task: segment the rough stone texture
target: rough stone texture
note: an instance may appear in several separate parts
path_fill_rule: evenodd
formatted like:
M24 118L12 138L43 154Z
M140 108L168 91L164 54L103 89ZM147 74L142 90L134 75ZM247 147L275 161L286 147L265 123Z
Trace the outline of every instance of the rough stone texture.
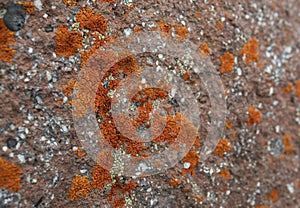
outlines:
M67 193L71 187L72 179L77 175L86 175L90 178L95 162L86 156L80 158L73 153L73 148L81 146L72 123L71 106L61 87L74 78L80 69L81 57L79 53L68 58L59 57L55 52L55 37L58 27L64 25L70 27L75 23L75 15L81 7L93 8L95 12L100 12L107 20L110 34L121 36L139 26L146 31L161 21L170 24L186 25L188 29L188 39L200 47L201 43L206 42L211 51L209 57L219 72L221 65L220 57L229 51L236 58L232 72L220 74L225 89L228 114L226 120L232 123L232 128L225 128L224 137L228 138L232 148L222 157L212 153L206 161L201 161L195 168L195 175L183 175L179 172L185 165L179 162L174 168L157 175L135 180L138 185L134 192L133 207L255 207L261 205L273 207L299 207L300 201L299 173L300 129L300 99L293 90L285 94L283 90L290 81L295 87L295 81L300 79L300 12L300 1L296 0L283 1L279 0L271 1L266 0L246 1L225 0L184 1L168 0L133 1L134 8L128 9L122 0L113 3L78 1L78 6L67 6L60 0L48 1L39 1L39 9L28 18L25 25L15 36L16 43L12 47L17 51L11 63L0 62L0 110L0 155L3 159L19 165L23 172L21 183L22 189L16 193L10 193L5 189L0 189L0 207L7 207L112 207L104 195L105 191L93 190L88 197L72 201ZM238 54L251 37L259 41L259 63L247 64ZM201 137L205 138L207 131L208 112L210 107L209 98L204 92L199 98L203 122L200 131ZM248 107L256 106L262 114L261 122L250 126L246 124ZM290 135L293 153L289 154L284 153L283 139L286 134ZM224 168L230 170L231 178L227 180L219 176L219 171ZM278 192L278 199L273 202L267 197L275 188ZM177 186L170 186L170 180L176 178L182 182ZM2 10L8 4L9 0L3 0L0 6ZM195 200L198 195L203 201ZM224 27L221 31L220 21Z

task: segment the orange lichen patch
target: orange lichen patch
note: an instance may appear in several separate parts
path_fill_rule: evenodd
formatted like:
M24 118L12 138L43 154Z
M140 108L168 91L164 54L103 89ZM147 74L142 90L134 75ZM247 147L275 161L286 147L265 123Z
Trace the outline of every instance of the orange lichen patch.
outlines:
M195 14L196 18L198 18L198 20L201 16L200 12L198 10Z
M78 1L80 0L63 0L63 3L69 6L74 6L78 5Z
M293 84L290 82L288 82L288 83L284 89L283 88L283 92L287 93L291 92L293 88Z
M100 14L95 14L94 10L93 9L89 9L83 8L76 14L76 22L77 20L80 24L79 28L81 29L81 30L85 28L90 30L97 31L103 35L104 35L107 27L107 20Z
M219 142L214 151L215 154L217 154L222 157L223 156L225 152L229 151L231 149L231 145L229 143L228 139L224 138L226 139L220 139Z
M223 74L223 73L227 73L232 71L234 66L234 57L231 53L227 52L225 53L224 54L224 55L220 57L220 59L222 63L220 72Z
M136 34L140 33L142 30L142 28L138 26L133 29L133 33Z
M232 122L225 122L225 127L228 129L232 129L232 125L233 127Z
M99 165L98 164L93 168L92 173L92 187L96 189L100 189L101 190L104 186L106 182L111 182L112 180L109 171L105 169Z
M91 186L90 182L87 178L86 176L80 177L82 176L77 175L72 181L72 185L70 190L69 191L69 195L71 200L76 200L80 198L88 196L91 190Z
M77 155L78 155L79 158L81 158L85 156L86 156L86 152L83 151L82 148L78 148L78 149L72 152Z
M231 16L232 15L228 12L226 12L225 16L228 20Z
M167 33L169 34L171 31L171 25L169 25L161 21L160 21L158 25L159 25L159 27L162 32Z
M112 201L113 197L119 195L123 197L124 195L128 194L132 191L136 189L137 185L137 184L134 183L133 180L129 180L125 185L120 184L119 180L117 180L116 183L115 183L112 185L110 194L108 196L108 201Z
M195 141L193 145L196 147L200 147L201 146L200 142L201 138L199 135L197 135Z
M260 111L256 109L255 105L254 107L250 107L248 108L249 116L249 117L246 122L247 122L248 126L251 126L252 124L260 122L262 118L262 115Z
M179 133L180 129L180 123L182 120L181 114L179 113L174 117L171 115L167 115L167 118L166 125L162 133L154 139L151 141L155 143L158 142L165 142L169 144L172 144L176 139Z
M7 29L7 27L5 26L2 18L0 18L0 61L7 62L11 62L14 54L15 52L16 51L10 48L9 49L9 44L10 44L14 43L14 35L15 33Z
M176 32L176 34L179 38L181 40L185 39L188 35L188 31L186 27L184 26L173 25L174 28Z
M34 15L34 2L24 2L23 5L24 9L31 15Z
M181 184L181 180L176 178L172 179L169 183L170 186L177 186Z
M209 55L211 51L210 50L207 43L205 41L200 47L199 49L201 54L200 55L201 58L203 58Z
M291 141L291 137L288 135L284 135L283 143L284 145L284 153L287 154L291 154L293 153L292 146L290 142Z
M124 207L125 203L125 199L123 198L115 198L113 204L114 208L120 208Z
M5 160L1 158L0 159L0 188L9 188L9 191L12 192L16 191L21 189L20 180L21 180L20 177L23 172L22 171L17 165L13 164L11 164Z
M62 90L65 96L71 95L73 92L74 87L76 83L76 81L77 80L73 79L72 80L67 83L67 84L62 87Z
M246 55L246 63L249 64L253 62L257 62L259 60L258 51L259 43L256 39L252 38L251 38L248 43L246 43L243 47L243 48L240 53L240 56L242 56Z
M82 46L82 35L80 32L74 31L68 31L68 27L64 26L59 26L55 37L56 46L55 51L57 55L62 56L66 56L68 57L77 53L77 50L81 48Z
M270 206L268 205L258 205L260 206L256 206L256 208L270 208Z
M189 72L187 70L187 72L183 74L183 78L185 82L186 81L189 80L190 76Z
M300 80L296 80L295 83L296 84L295 88L295 92L296 96L300 98Z
M229 170L227 169L222 169L219 174L219 177L221 177L228 180L229 178L230 180L231 175Z
M277 190L275 189L273 189L271 193L267 194L267 198L273 202L273 203L278 199L279 195Z
M220 21L219 20L218 25L219 30L223 30L224 28L224 26L222 22Z
M194 169L199 162L200 162L200 158L197 152L193 150L190 150L185 156L182 161L184 163L188 162L189 164L190 162L190 167L187 169L183 169L181 170L182 174L185 174L190 173L192 175L196 174Z
M300 180L297 185L298 185L299 188L300 186Z
M196 197L197 202L200 202L204 200L199 196Z

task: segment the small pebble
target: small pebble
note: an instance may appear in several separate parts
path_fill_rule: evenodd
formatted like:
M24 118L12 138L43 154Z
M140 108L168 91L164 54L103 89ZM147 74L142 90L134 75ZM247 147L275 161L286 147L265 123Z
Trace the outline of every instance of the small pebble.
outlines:
M14 138L10 138L8 139L7 140L7 147L11 149L12 148L14 148L17 144L17 140Z

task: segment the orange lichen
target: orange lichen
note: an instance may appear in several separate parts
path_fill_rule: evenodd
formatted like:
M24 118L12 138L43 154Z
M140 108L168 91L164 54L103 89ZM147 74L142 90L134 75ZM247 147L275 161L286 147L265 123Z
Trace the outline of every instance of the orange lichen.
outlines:
M275 189L273 189L271 193L267 194L267 198L273 202L273 203L278 199L279 195L277 190Z
M249 117L246 122L247 122L248 126L251 126L252 124L260 122L262 118L262 115L260 111L256 109L255 105L254 107L250 107L248 108L249 116Z
M234 57L231 53L227 52L225 53L224 54L224 55L220 57L220 59L222 63L220 72L223 74L223 73L227 73L232 71L234 66Z
M67 84L62 87L62 90L65 96L71 95L73 92L74 87L76 83L76 81L77 80L73 79L72 80L67 83Z
M20 181L21 181L20 177L23 172L22 171L17 165L13 164L11 164L5 160L1 158L0 159L0 188L9 188L9 191L12 192L16 191L21 189Z
M214 151L215 154L217 154L222 157L223 156L225 155L223 154L231 149L231 145L229 143L228 139L224 138L226 139L220 139L219 142Z
M72 185L70 190L69 191L69 195L71 200L76 200L80 198L88 196L91 190L91 184L89 180L88 180L86 176L80 177L82 176L77 175L72 181Z
M83 151L82 148L78 148L78 149L72 152L77 155L78 155L79 158L81 158L85 156L86 156L86 152Z
M201 146L200 142L201 138L199 135L197 135L195 141L193 145L196 147L200 147Z
M291 141L291 137L288 135L284 135L283 143L284 145L284 153L287 154L291 154L293 153L292 146L290 142Z
M219 30L223 30L224 26L222 22L220 21L219 20L218 25Z
M124 207L125 203L125 199L123 198L115 198L113 203L113 207L116 208L120 208Z
M160 21L158 25L159 25L159 27L162 32L167 33L169 34L171 31L171 25L169 25L161 21Z
M186 27L184 26L173 25L174 28L176 32L176 34L179 38L181 40L185 39L188 35L188 31Z
M231 16L232 15L228 12L226 12L225 16L228 20Z
M300 80L296 80L295 83L296 84L295 88L295 92L296 96L300 98Z
M112 180L112 179L108 170L104 169L104 168L97 164L93 169L92 172L92 187L96 189L96 188L101 190L104 186L106 182L111 182Z
M300 180L297 185L298 185L299 188L300 186Z
M89 8L82 8L76 15L76 21L80 23L79 29L87 29L95 31L97 31L103 35L104 35L107 27L107 20L100 14L95 14L94 10Z
M68 31L68 27L64 26L59 26L55 37L56 46L55 49L56 54L60 56L66 56L68 57L77 53L78 49L80 49L82 46L82 35L80 32L74 31Z
M79 0L63 0L63 3L69 6L74 6L78 5Z
M270 206L268 205L258 205L260 206L256 206L256 208L270 208Z
M181 184L181 180L176 178L172 179L169 183L170 186L177 186Z
M200 55L201 58L203 58L209 55L211 51L210 50L207 43L205 41L200 47L199 49L201 54Z
M231 175L229 170L227 169L222 169L219 174L219 177L221 177L228 180L229 178L230 180Z
M243 47L243 48L240 52L240 56L242 56L246 55L246 63L249 64L253 62L257 62L259 60L258 51L259 43L256 39L252 38L251 38L248 43L246 43Z
M232 122L225 122L225 127L228 129L232 129Z
M23 5L24 9L31 15L34 15L34 2L24 2Z
M119 195L123 196L127 194L130 194L130 192L136 189L137 185L137 184L134 183L133 180L130 180L125 184L124 185L120 184L119 180L117 180L116 183L115 183L112 185L110 194L108 196L108 200L111 201L112 201L113 197L117 195Z
M200 196L196 196L196 198L197 202L201 202L203 200Z
M196 174L194 169L199 162L200 162L200 158L197 152L193 150L190 150L185 156L182 161L184 163L190 163L190 167L187 169L183 169L181 170L182 174L185 174L190 173L192 175Z
M293 84L290 82L288 82L287 86L282 90L286 93L287 93L291 92L293 88Z
M200 12L198 10L195 14L196 18L198 18L198 20L201 16Z
M140 33L142 30L142 28L138 26L133 29L133 33L136 34Z
M15 52L16 51L10 48L9 49L9 44L10 44L14 43L14 35L15 33L7 29L7 27L5 26L2 18L0 18L0 61L7 62L11 62L14 54Z

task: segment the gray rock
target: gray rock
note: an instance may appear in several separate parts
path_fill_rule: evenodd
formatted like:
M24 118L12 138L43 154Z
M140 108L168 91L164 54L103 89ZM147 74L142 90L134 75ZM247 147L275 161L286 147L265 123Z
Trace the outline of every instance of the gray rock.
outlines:
M16 4L12 3L8 6L7 10L6 14L5 14L3 19L4 23L9 30L13 31L17 31L21 30L24 26L25 22L26 12L24 9L22 4Z

